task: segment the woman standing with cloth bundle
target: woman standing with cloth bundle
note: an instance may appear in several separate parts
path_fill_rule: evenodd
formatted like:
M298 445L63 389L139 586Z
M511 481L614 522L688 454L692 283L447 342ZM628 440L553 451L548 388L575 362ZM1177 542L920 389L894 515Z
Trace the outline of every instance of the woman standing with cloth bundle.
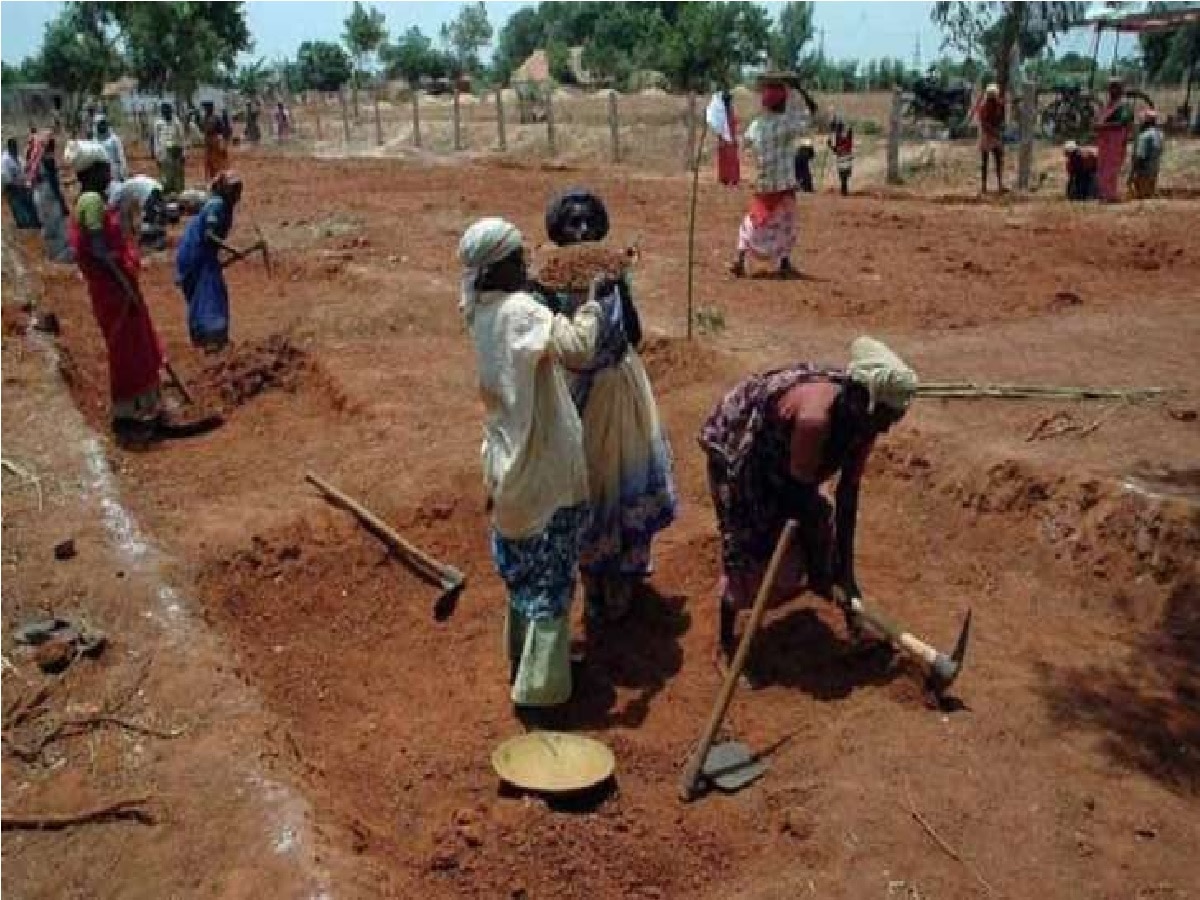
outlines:
M562 366L584 366L594 355L605 312L593 295L572 319L554 314L525 289L528 282L522 234L512 223L494 217L478 220L464 234L457 249L463 272L460 307L475 347L481 397L486 411L482 458L491 522L492 557L508 591L506 633L511 699L519 708L561 705L571 697L570 616L581 539L587 516L588 488L582 429Z
M629 277L627 273L618 280L606 280L598 289L602 295L611 298L611 314L603 323L595 357L584 366L567 366L572 375L572 393L583 424L590 499L590 520L584 535L580 566L585 586L586 618L590 633L604 621L617 622L629 613L634 585L651 573L651 547L654 536L674 521L677 503L670 448L660 422L651 385L637 350L642 335ZM545 215L548 237L559 247L604 240L609 230L608 212L600 198L587 190L573 189L552 200ZM555 295L542 288L550 303L569 312L587 299L582 294Z

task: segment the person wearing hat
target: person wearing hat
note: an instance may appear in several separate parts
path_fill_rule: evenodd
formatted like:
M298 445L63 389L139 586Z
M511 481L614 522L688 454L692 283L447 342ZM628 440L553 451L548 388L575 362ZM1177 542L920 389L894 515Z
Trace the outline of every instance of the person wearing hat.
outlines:
M163 102L160 108L161 117L155 121L153 129L153 148L165 194L169 196L177 196L184 188L185 148L186 134L183 124L176 115L171 104Z
M746 275L746 254L772 261L782 278L796 274L791 260L796 240L796 195L795 146L807 125L807 117L788 111L789 89L782 81L765 80L760 88L763 114L752 122L744 136L744 144L755 160L757 169L752 200L739 230L736 258L729 271L737 278ZM800 91L811 113L816 113L816 104L806 92Z
M720 532L723 576L720 588L719 649L726 665L736 645L736 614L752 604L786 520L798 521L797 537L777 576L771 602L786 602L805 588L831 600L838 590L841 602L860 596L854 562L855 537L861 480L876 440L904 416L916 393L918 379L913 370L881 342L864 335L851 344L849 364L844 370L803 363L755 375L739 384L721 400L702 428L699 441L708 458L708 480ZM837 475L833 505L820 490ZM852 626L849 605L842 608Z
M1162 130L1158 127L1156 110L1148 109L1143 114L1139 132L1135 140L1128 188L1135 199L1147 199L1154 196L1165 142Z
M1124 81L1117 76L1109 80L1107 102L1097 118L1096 131L1098 158L1098 192L1100 199L1109 202L1118 202L1121 198L1120 175L1124 165L1130 133L1133 123L1133 110L1125 96Z
M612 318L603 321L595 355L586 366L568 366L570 389L582 422L588 475L590 520L583 536L580 565L585 591L585 621L590 642L600 627L623 620L631 609L637 585L651 573L653 538L675 520L677 501L670 447L661 423L650 380L637 350L642 336L629 272L600 286L598 294L611 301ZM602 241L608 234L608 213L601 198L587 189L571 189L550 201L545 217L548 237L559 246ZM556 295L551 308L569 312L588 299L586 291Z
M77 263L87 285L95 319L103 335L107 350L112 405L111 426L119 442L136 445L155 438L162 420L160 370L164 362L163 350L138 283L140 261L136 243L127 240L120 223L120 211L106 203L106 193L111 181L110 163L105 148L96 141L71 141L66 150L66 160L75 173L81 188L69 226L69 237Z
M116 181L123 181L129 176L126 156L120 137L111 128L105 114L100 113L95 120L96 139L104 148L109 160L112 178Z
M477 220L461 237L458 254L463 276L459 306L474 346L485 416L482 461L491 521L492 558L508 592L506 632L511 700L520 708L557 706L571 698L570 617L582 537L588 516L588 480L581 421L569 389L565 367L585 367L594 357L605 313L612 301L598 298L598 281L573 318L554 313L529 290L523 235L514 225L498 217Z
M998 192L1003 192L1003 160L1004 156L1003 133L1005 122L1005 102L997 84L991 82L986 88L983 96L973 111L979 123L979 147L981 163L981 192L986 194L989 163L989 156L994 161L997 187Z

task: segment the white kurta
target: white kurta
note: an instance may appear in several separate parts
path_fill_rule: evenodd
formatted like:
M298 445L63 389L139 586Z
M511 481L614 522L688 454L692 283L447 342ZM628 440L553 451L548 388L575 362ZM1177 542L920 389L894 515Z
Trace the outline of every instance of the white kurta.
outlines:
M561 365L584 365L593 355L600 326L600 308L593 301L583 305L573 320L550 312L531 293L482 292L476 302L470 328L477 355L481 396L486 410L482 456L485 487L493 501L493 525L504 538L514 539L534 535L545 527L556 510L588 501L587 469L583 447L583 430Z

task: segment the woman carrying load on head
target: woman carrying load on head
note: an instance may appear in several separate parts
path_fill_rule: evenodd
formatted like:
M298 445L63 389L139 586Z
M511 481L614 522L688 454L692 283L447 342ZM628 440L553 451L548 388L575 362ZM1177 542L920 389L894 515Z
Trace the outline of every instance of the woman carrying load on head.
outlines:
M746 257L748 253L777 265L780 277L788 277L796 274L792 262L797 230L796 192L797 184L795 165L796 143L808 126L807 117L788 109L789 88L781 82L765 81L761 88L762 115L753 121L744 135L744 144L754 157L757 167L752 200L739 230L736 260L729 269L736 278L746 275ZM811 114L816 113L816 104L806 92L799 91Z
M583 423L591 518L584 535L580 566L585 587L586 617L590 632L604 621L617 622L629 612L634 586L651 572L651 547L654 536L674 521L677 503L670 448L662 428L649 378L636 349L641 340L641 329L633 299L632 283L627 273L618 281L606 281L599 292L612 300L612 315L603 322L596 356L584 366L569 365L572 392ZM604 240L609 230L608 214L601 199L589 191L574 189L551 201L545 214L548 237L559 246ZM551 299L570 312L586 299L585 294L566 295Z
M572 319L553 313L525 288L528 281L522 235L515 226L500 218L483 218L472 225L461 238L458 254L463 270L461 308L476 351L480 392L485 409L482 463L491 516L492 557L508 591L506 634L512 702L520 707L547 707L567 702L572 692L570 661L570 610L582 536L587 517L588 484L581 423L571 397L563 366L584 366L594 355L604 313L602 304L590 296Z
M867 336L852 343L850 363L846 369L825 368L805 363L750 377L727 394L709 417L700 434L700 443L708 457L709 484L721 534L723 578L720 593L719 642L725 664L734 652L736 612L752 604L786 520L798 521L797 537L778 574L771 600L784 603L805 588L832 600L836 588L850 624L848 599L859 596L854 563L855 537L861 480L877 438L903 417L916 392L917 375L885 345ZM837 474L838 478L832 506L819 489Z

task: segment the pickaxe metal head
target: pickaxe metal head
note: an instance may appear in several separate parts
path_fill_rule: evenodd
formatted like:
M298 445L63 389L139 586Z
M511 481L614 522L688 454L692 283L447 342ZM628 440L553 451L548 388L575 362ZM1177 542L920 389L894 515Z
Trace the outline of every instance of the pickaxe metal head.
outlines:
M940 651L929 670L926 682L926 688L934 698L940 701L961 672L969 640L972 611L968 610L955 646L949 657Z
M434 616L437 621L445 621L454 613L459 598L466 584L465 576L452 566L441 564L440 568L439 579L443 592L436 601L434 607Z

